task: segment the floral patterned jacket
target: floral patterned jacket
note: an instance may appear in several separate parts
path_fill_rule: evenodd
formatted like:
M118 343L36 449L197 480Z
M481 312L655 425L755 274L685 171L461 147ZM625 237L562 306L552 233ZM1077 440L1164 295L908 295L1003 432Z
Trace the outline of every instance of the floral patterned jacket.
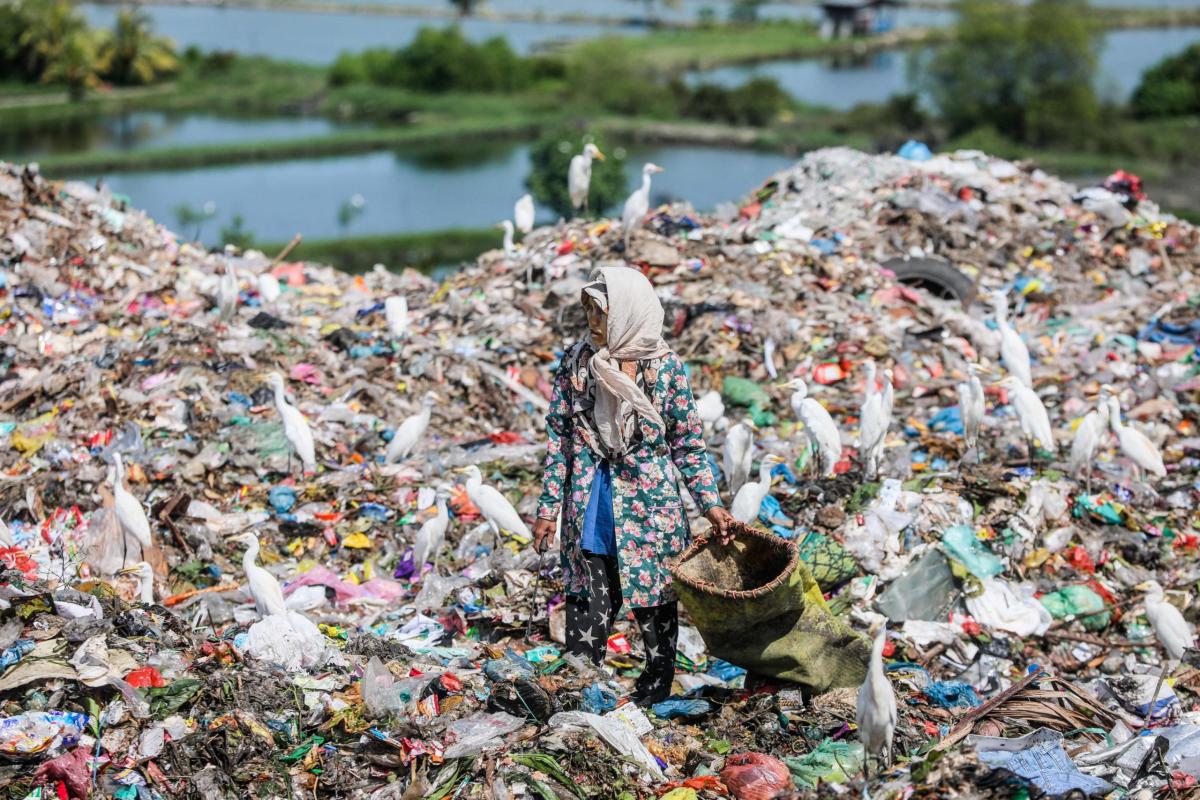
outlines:
M665 562L683 551L690 542L690 532L677 484L668 471L672 462L703 512L722 504L707 458L700 420L683 363L674 352L640 365L642 373L655 383L650 395L666 425L666 429L640 419L641 438L629 453L610 462L618 564L626 607L650 607L675 600ZM555 379L547 420L548 443L538 517L552 519L562 514L560 550L565 584L568 594L587 595L589 587L581 546L583 523L597 464L603 459L584 425L575 422L572 409L579 377L572 374L572 359L564 357Z

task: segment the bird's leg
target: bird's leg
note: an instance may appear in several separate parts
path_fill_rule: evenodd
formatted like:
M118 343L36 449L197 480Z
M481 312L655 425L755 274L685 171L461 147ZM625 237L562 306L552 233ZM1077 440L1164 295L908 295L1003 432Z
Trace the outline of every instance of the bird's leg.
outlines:
M1146 714L1143 723L1143 728L1148 728L1157 702L1157 696L1164 681L1170 659L1168 656L1163 662L1160 668L1158 678L1153 692L1150 698Z
M1092 462L1089 461L1086 469L1085 480L1085 489L1090 498L1092 492L1092 483L1093 467Z
M1027 467L1032 470L1035 450L1034 442L1032 438L1026 438L1027 450Z

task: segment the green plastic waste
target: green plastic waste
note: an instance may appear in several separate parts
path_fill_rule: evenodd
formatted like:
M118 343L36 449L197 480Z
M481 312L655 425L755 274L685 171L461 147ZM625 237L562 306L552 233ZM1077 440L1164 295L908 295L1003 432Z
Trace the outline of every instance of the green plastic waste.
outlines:
M773 425L777 419L774 414L766 410L771 404L770 398L760 386L751 380L734 376L724 378L722 386L722 395L727 403L748 408L752 419L756 425L763 426Z
M1085 615L1080 621L1087 630L1101 630L1109 624L1111 616L1102 597L1087 585L1071 585L1042 596L1039 600L1055 619Z
M1004 570L1004 565L978 538L972 528L966 525L955 525L944 531L942 543L947 553L954 559L960 562L976 577L982 580L1000 573Z
M857 562L835 538L811 530L798 541L799 556L823 592L830 592L859 573Z
M809 693L860 685L865 676L870 644L829 611L820 588L800 558L796 544L766 532L735 523L735 541L727 548L708 538L695 541L671 566L674 588L708 647L710 654L760 675L793 681Z
M814 788L820 783L842 783L861 772L864 756L864 748L860 742L825 739L812 751L802 757L787 757L783 759L798 786Z

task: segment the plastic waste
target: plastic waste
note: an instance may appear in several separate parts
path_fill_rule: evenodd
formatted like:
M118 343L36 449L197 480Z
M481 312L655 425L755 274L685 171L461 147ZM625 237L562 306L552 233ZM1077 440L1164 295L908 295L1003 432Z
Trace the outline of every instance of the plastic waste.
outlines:
M820 783L842 783L856 776L861 769L864 758L864 751L861 743L854 741L836 741L832 739L825 739L812 751L801 757L787 757L783 759L798 786L806 788L814 788Z
M956 525L949 528L943 533L942 544L948 555L960 562L977 578L984 579L1000 574L1004 569L1004 563L991 552L987 548L976 536L974 530L965 525Z
M975 735L967 737L966 744L973 747L981 762L993 768L1003 768L1034 783L1041 791L1054 796L1064 795L1072 791L1080 791L1086 796L1108 794L1114 787L1107 781L1082 773L1063 749L1063 735L1045 728L1040 729L1019 738L1011 739Z
M778 759L768 755L759 753L746 753L727 757L725 766L720 775L722 781L736 800L771 800L781 793L792 787L792 777L788 766Z
M369 717L375 719L385 718L390 715L400 713L404 707L395 685L395 678L378 657L372 657L367 664L360 685L360 691Z
M526 724L523 719L501 712L487 714L482 714L452 721L447 726L444 736L445 749L443 754L445 758L460 758L476 755L494 744L498 745L503 737L522 728Z
M606 744L622 755L630 758L655 780L663 780L663 773L658 763L630 728L621 722L597 715L579 711L559 712L550 718L549 723L551 727L588 727L594 730Z
M1111 616L1102 597L1087 585L1071 585L1043 595L1039 599L1041 603L1054 619L1073 618L1079 619L1082 625L1089 630L1102 630L1109 624Z

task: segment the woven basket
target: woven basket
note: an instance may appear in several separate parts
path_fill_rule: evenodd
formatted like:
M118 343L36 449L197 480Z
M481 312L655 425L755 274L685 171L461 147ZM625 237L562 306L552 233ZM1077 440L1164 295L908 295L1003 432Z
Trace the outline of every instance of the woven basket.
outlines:
M727 547L719 544L714 536L696 541L670 564L674 588L713 655L760 675L796 682L812 694L860 684L865 676L870 643L829 612L820 590L801 560L796 544L769 533L735 522L733 543Z

